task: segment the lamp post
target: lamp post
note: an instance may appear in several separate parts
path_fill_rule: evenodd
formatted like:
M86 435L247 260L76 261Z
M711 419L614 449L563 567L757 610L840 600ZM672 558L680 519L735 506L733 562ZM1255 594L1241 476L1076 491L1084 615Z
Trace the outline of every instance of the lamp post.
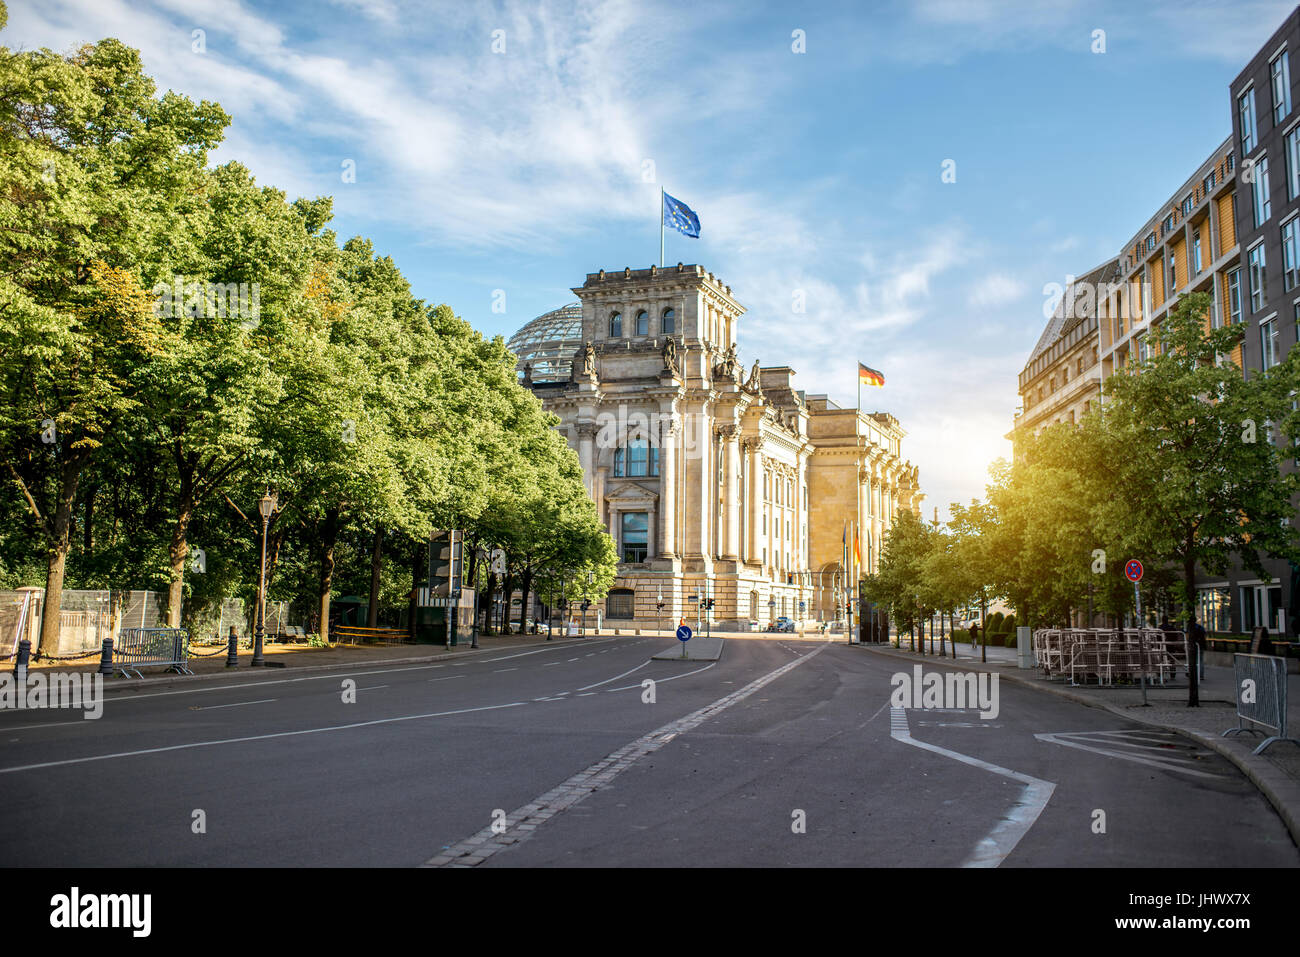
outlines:
M260 574L259 579L259 599L257 613L257 626L255 636L254 651L250 666L264 666L263 650L264 628L266 544L269 521L275 512L278 496L268 488L265 495L259 499L258 509L263 521Z

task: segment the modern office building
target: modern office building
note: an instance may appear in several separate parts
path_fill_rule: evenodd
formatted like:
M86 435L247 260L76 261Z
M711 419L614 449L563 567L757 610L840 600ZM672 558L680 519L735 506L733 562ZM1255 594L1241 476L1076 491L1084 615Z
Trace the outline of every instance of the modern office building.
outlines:
M891 414L838 408L826 395L811 395L795 386L795 371L783 365L743 367L737 355L737 326L745 310L725 283L699 265L592 273L574 291L580 301L528 322L510 341L523 381L560 420L560 428L578 454L589 493L616 544L620 559L617 581L604 602L605 618L633 627L656 628L699 613L691 595L712 597L711 628L740 630L782 615L805 621L834 619L843 607L846 583L875 568L882 539L900 508L920 514L918 470L902 457L903 428Z
M1207 321L1214 325L1245 323L1242 343L1230 356L1246 377L1279 363L1300 336L1300 116L1290 54L1300 50L1300 6L1292 12L1229 86L1232 135L1219 145L1123 246L1117 258L1101 268L1115 274L1115 284L1095 296L1095 323L1054 315L1020 376L1021 409L1013 434L1032 432L1059 421L1073 421L1090 407L1082 393L1095 397L1111 374L1148 358L1156 340L1153 332L1183 295L1208 292L1213 302ZM1210 631L1242 633L1260 624L1290 636L1300 631L1300 570L1283 560L1265 563L1270 582L1234 565L1226 575L1198 578L1198 617ZM1098 358L1096 373L1080 385L1077 370L1067 379L1067 364L1086 362L1090 335ZM1083 296L1067 290L1063 303ZM1294 469L1296 460L1286 459L1285 469Z

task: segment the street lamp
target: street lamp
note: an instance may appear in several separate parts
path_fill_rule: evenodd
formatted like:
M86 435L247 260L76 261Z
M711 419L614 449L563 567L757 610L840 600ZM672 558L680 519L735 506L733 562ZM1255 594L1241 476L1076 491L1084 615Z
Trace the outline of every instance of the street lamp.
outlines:
M257 626L255 635L254 652L250 666L264 666L263 650L265 593L266 549L267 533L270 519L275 512L278 496L268 488L265 495L259 499L258 509L263 521L260 576L259 581L259 599L257 613Z

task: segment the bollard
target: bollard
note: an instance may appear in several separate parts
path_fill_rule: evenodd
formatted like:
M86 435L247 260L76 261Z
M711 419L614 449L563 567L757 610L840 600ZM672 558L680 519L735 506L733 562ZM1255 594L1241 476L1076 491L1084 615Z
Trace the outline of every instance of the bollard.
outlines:
M113 640L110 636L102 641L101 659L98 670L98 674L110 677L113 673L112 661L113 655Z
M238 640L235 626L231 625L228 640L228 654L225 667L229 668L238 666L237 653L237 648Z
M27 639L23 639L19 641L13 674L17 677L21 674L25 676L28 666L30 656L31 642Z

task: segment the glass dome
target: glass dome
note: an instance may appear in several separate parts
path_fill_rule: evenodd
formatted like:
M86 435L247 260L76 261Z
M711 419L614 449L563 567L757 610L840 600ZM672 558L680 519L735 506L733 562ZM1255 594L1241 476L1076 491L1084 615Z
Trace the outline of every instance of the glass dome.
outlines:
M574 302L544 314L530 321L509 339L508 347L518 358L518 370L522 373L525 363L531 365L531 376L534 381L566 381L570 378L574 355L582 346L582 311L580 303Z

